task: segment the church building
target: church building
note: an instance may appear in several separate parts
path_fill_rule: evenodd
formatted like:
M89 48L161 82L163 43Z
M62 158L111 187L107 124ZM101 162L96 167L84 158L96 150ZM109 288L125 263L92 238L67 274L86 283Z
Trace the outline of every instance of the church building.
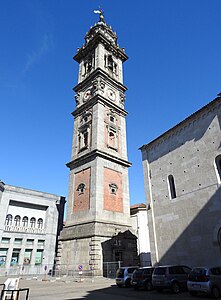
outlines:
M181 122L154 140L141 147L147 203L151 206L148 212L148 219L152 260L152 264L183 264L191 266L216 265L221 265L221 93L216 98Z
M86 33L84 45L78 49L74 59L79 65L78 84L74 87L76 104L75 110L72 114L74 118L74 128L71 160L67 165L70 170L67 217L65 226L60 237L60 248L56 262L61 265L68 264L75 268L79 265L83 268L90 268L95 270L95 274L102 274L103 263L109 261L121 261L125 264L133 264L136 257L136 237L131 233L129 188L128 183L128 169L131 165L127 156L126 127L126 119L127 113L124 107L126 87L123 83L123 64L128 58L124 49L118 46L116 33L105 23L103 11L99 10L100 17L98 22Z

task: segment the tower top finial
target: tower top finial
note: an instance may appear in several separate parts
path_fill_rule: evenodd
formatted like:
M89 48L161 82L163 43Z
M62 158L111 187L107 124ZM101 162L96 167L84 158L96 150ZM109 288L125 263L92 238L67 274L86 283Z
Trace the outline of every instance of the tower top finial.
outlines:
M99 21L105 23L104 16L104 12L101 7L100 5L98 10L94 10L94 14L95 13L100 15L100 17Z

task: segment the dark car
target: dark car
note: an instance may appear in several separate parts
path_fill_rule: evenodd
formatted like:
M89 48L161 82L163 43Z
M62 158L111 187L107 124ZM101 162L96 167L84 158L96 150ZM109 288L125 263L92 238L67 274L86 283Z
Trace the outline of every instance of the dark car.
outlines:
M134 289L143 288L144 288L149 291L153 289L152 282L152 275L154 268L152 267L143 267L134 271L132 276L131 283L131 284Z
M131 286L131 278L133 273L137 268L138 270L138 266L130 266L128 267L122 267L117 270L116 275L116 283L118 287L123 287L123 286L127 287Z
M155 267L152 277L152 282L153 286L157 291L161 291L164 289L169 289L174 293L178 293L183 289L187 289L187 282L188 276L192 269L187 266L181 265L171 265L169 266L165 266Z
M219 298L221 295L221 267L196 267L198 268L193 268L193 269L190 273L188 278L187 285L189 292L191 295L195 296L199 293L205 293L212 296L214 298Z

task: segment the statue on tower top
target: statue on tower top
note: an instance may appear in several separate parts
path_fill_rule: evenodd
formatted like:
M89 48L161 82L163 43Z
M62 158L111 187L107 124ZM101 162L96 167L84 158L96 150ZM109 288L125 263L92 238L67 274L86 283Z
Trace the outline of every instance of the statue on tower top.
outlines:
M104 18L104 12L101 8L100 6L98 10L94 10L94 14L95 13L100 15L100 17L99 21L105 23Z

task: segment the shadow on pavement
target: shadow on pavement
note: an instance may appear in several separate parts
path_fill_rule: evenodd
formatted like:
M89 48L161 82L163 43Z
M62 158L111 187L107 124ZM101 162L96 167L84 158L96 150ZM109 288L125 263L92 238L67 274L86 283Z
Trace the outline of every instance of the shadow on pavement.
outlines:
M117 285L112 285L111 287L99 289L98 290L88 291L88 295L78 298L65 298L65 300L84 300L82 299L91 300L120 300L139 299L143 299L148 300L146 299L155 300L176 300L199 299L210 299L210 297L202 294L195 297L190 296L188 292L183 292L179 294L174 294L169 291L165 291L161 293L158 292L154 290L149 292L145 290L135 290L132 288L119 288L115 286Z

